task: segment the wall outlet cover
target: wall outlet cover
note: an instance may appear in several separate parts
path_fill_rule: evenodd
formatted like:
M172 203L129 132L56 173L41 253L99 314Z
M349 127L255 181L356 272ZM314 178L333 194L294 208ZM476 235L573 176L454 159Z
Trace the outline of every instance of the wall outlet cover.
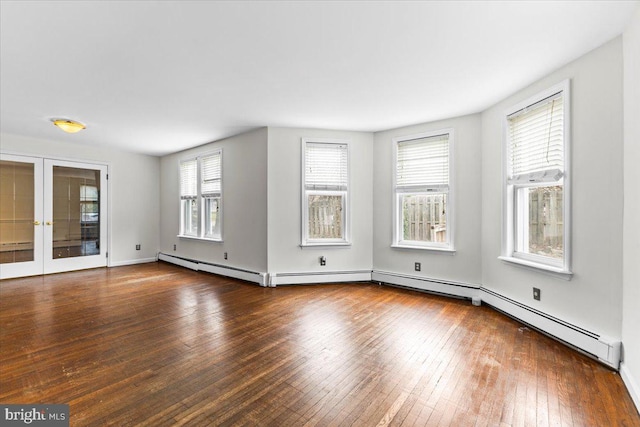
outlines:
M540 301L541 297L541 292L539 288L535 288L534 286L533 291L533 296L534 300Z

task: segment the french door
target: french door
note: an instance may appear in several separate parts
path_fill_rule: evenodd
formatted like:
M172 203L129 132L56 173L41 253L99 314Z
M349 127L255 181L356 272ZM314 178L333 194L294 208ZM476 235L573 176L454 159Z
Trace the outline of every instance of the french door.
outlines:
M0 278L17 277L107 266L107 165L0 154Z

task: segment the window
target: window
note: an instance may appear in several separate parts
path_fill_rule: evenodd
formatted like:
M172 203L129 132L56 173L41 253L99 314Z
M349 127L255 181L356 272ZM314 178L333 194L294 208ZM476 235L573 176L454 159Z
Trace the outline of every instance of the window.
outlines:
M450 176L452 168L452 161L453 130L444 130L394 139L395 157L394 246L453 251L452 204L452 188Z
M180 162L180 173L181 225L180 236L217 240L221 240L222 204L222 152L220 150L212 153Z
M190 236L198 236L197 184L197 159L191 159L180 163L180 188L181 210L181 235Z
M201 158L201 195L204 206L204 237L207 238L219 239L221 234L220 231L220 220L219 215L221 203L221 151L215 153Z
M569 275L569 171L568 167L569 139L569 82L566 81L510 109L506 114L505 137L505 228L502 259Z
M95 223L99 221L99 192L97 186L93 185L80 185L80 201L81 223Z
M303 182L302 209L302 246L325 245L343 245L349 243L348 205L348 143L335 141L312 139L302 139Z

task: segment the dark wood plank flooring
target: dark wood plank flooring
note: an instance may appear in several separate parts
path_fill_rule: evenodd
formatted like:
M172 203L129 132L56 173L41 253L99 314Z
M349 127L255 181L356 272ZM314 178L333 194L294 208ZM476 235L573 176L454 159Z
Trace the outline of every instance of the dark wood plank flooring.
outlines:
M70 403L71 426L178 426L183 425L322 426L640 426L640 418L617 373L487 307L473 307L470 302L372 284L344 284L269 288L160 263L0 281L0 403Z

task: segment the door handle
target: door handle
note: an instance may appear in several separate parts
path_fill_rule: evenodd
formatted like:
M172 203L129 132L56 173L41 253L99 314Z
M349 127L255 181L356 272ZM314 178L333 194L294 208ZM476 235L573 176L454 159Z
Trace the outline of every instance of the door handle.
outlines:
M47 220L46 225L53 225L53 222L52 221L48 221Z
M37 226L37 225L41 225L41 222L39 221L34 221L33 224Z

